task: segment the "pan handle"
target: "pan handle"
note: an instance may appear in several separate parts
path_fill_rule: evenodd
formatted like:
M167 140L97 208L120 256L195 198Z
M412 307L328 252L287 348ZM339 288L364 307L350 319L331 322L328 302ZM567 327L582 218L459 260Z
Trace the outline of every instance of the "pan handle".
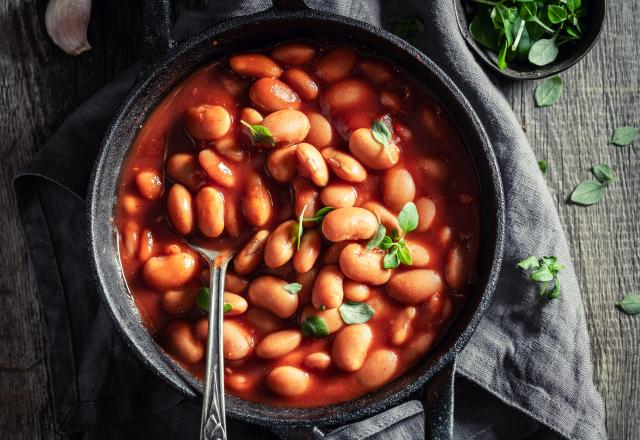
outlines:
M425 440L449 440L453 438L454 398L454 386L456 363L455 357L452 362L447 365L434 376L425 387L422 398L425 421Z
M169 50L176 44L171 35L172 23L171 0L144 0L143 7L143 56L144 64L148 65L159 57L158 56Z

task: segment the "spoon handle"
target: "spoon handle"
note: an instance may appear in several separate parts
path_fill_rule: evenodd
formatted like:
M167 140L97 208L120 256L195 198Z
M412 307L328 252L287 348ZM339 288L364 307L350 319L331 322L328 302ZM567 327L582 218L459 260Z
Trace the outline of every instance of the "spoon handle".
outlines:
M229 259L216 258L211 264L210 272L209 318L206 363L206 375L201 422L200 440L227 440L225 413L224 390L224 375L222 354L223 350L222 336L224 279Z

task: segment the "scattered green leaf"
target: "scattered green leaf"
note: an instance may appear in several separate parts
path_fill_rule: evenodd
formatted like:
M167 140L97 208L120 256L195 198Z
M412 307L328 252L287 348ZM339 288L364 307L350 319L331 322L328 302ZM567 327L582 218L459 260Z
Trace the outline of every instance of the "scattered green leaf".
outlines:
M253 143L257 145L266 144L271 146L275 146L275 141L272 134L267 127L259 124L252 125L242 120L240 122L249 129L249 131L252 137Z
M614 180L614 176L613 172L609 166L605 164L597 164L592 167L592 171L597 180L601 183L605 184L610 182Z
M328 335L329 331L328 326L326 322L322 317L316 316L311 316L301 323L301 329L303 336L308 337L313 337L320 338Z
M558 76L557 76L543 80L536 88L534 94L535 102L538 107L544 107L553 105L559 100L562 95L563 89L563 80Z
M615 129L613 133L611 138L610 143L619 146L626 146L632 143L636 139L638 132L637 128L629 126L624 126Z
M577 204L587 206L592 205L601 201L605 193L606 185L598 181L590 180L585 180L578 185L571 194L571 201Z
M549 64L555 60L559 51L555 37L548 39L540 39L533 44L529 52L528 59L533 65L542 66Z
M559 272L566 267L557 261L557 257L553 256L540 257L530 256L517 263L517 267L527 271L531 270L530 279L534 281L540 282L539 295L544 296L550 299L557 299L560 295L560 282L558 276ZM549 290L549 283L553 281L553 287Z
M530 256L526 258L517 263L517 267L522 269L525 270L534 269L538 269L540 266L538 257L534 256Z
M339 306L338 310L343 321L347 324L360 324L369 321L374 315L374 311L371 306L364 302L353 302L349 301L344 303Z
M293 295L297 294L301 291L302 287L302 285L294 282L295 283L289 283L284 285L284 290Z
M621 310L625 313L631 315L640 314L640 294L628 293L621 301L616 304L619 308Z
M539 160L538 163L540 170L543 174L546 174L548 168L547 161L545 160Z

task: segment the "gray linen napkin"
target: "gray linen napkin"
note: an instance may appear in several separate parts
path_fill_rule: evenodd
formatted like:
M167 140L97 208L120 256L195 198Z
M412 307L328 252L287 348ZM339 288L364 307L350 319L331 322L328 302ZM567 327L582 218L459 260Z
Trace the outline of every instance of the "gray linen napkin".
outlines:
M311 7L382 25L392 16L420 16L428 30L420 39L420 47L450 75L477 110L492 140L501 166L507 204L507 234L505 260L498 289L490 309L458 361L458 371L465 379L456 385L455 438L491 439L496 438L548 438L553 435L541 426L549 428L565 437L583 439L606 438L602 400L593 386L588 338L580 295L563 231L554 206L527 140L510 108L498 90L475 62L458 32L451 0L382 2L372 1L307 1ZM54 219L63 218L68 210L63 205L79 202L66 201L41 177L83 197L97 141L105 123L123 93L131 85L138 67L134 68L94 97L66 122L43 149L41 155L26 167L16 181L16 191L39 283L49 289L44 270L43 248L65 246L65 237L58 243L47 243L48 237L37 235L38 223L31 222L32 217L49 211ZM420 438L423 428L421 405L411 401L364 421L337 429L325 435L327 439L389 438L394 440ZM556 301L539 300L534 288L515 267L516 260L531 255L557 255L568 267L561 275L563 295ZM215 1L207 12L187 12L176 22L175 37L180 40L224 18L261 11L271 6L270 1ZM183 411L174 413L190 425L195 417L191 403L179 404L180 399L159 387L165 398L150 407L139 399L118 423L135 419L135 408L146 408L145 418L153 415L157 433L174 432L170 438L181 438L162 411ZM88 430L95 424L96 410L83 407L81 401L78 412L64 412L69 431ZM67 375L66 364L49 352L49 364L51 376ZM65 227L50 221L47 225L52 235ZM111 438L122 431L107 431L93 438ZM63 326L64 320L45 322L48 328ZM36 204L24 197L33 189L37 193ZM68 144L85 144L92 148L71 150ZM61 267L61 277L78 278ZM64 390L69 400L73 400L73 390ZM239 433L251 433L248 428L239 428ZM117 407L126 397L118 396ZM116 346L118 341L111 341L108 346ZM98 307L97 316L105 316ZM117 368L117 358L111 368Z

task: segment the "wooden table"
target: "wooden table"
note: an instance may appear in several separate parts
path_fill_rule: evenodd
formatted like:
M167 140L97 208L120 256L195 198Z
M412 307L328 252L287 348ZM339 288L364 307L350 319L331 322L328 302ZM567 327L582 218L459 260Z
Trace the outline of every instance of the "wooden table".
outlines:
M559 103L550 108L535 108L533 97L535 82L503 83L504 92L526 130L536 156L549 162L547 180L569 240L582 290L591 339L596 384L604 398L607 414L607 428L611 439L638 438L640 431L640 316L632 317L622 314L613 307L625 292L640 292L640 174L637 167L640 149L640 140L630 147L619 148L607 144L612 128L626 124L640 126L640 42L632 33L638 26L636 2L608 2L608 16L600 42L583 61L562 76L565 82L564 95ZM4 242L0 248L0 396L0 437L14 439L55 438L47 395L47 380L43 355L43 334L34 278L30 270L24 239L15 212L15 202L9 181L19 168L33 156L69 113L93 93L138 58L140 51L141 15L140 2L118 1L94 1L89 38L94 49L76 58L65 55L55 47L44 31L45 0L0 0L0 165L0 228ZM601 204L586 209L565 202L574 186L589 175L590 165L600 162L609 163L617 175ZM202 0L179 1L179 9L197 6Z

